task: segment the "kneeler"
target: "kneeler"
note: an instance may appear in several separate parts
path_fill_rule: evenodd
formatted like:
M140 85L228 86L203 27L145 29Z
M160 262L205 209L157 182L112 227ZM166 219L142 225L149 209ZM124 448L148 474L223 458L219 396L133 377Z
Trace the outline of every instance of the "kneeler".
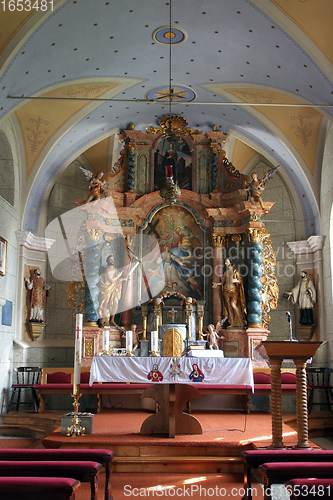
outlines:
M333 495L333 479L321 478L322 479L312 478L300 478L298 479L293 479L285 483L287 490L291 500L331 500Z
M46 477L45 478L37 477L0 477L0 482L1 500L75 500L75 493L80 486L80 482L72 478Z
M292 449L284 450L248 450L241 453L241 457L244 462L244 486L245 494L242 500L252 500L251 487L251 474L253 469L257 469L261 464L272 462L306 462L310 460L318 462L333 462L333 450L290 450Z
M331 478L333 475L333 462L302 462L298 463L292 462L286 462L282 463L278 462L273 462L271 463L266 463L258 467L260 471L264 488L264 500L271 500L271 489L273 484L283 484L292 479L307 478Z
M82 461L0 461L0 477L7 477L19 476L26 477L45 477L72 478L80 481L81 482L89 482L91 486L91 500L96 500L97 481L97 477L102 467L101 463Z
M105 449L5 449L0 449L0 460L29 461L33 460L42 461L92 461L100 463L105 469L105 500L112 500L110 481L111 467L112 461L115 455L113 451Z

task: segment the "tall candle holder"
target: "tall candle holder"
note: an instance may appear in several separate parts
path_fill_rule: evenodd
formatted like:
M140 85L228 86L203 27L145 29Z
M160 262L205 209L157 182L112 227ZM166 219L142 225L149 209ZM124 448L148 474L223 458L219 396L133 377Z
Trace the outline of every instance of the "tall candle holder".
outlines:
M74 399L73 403L74 409L74 415L72 421L72 425L67 428L68 433L66 434L69 436L74 436L83 435L85 431L85 428L81 427L80 422L78 409L80 404L79 400L81 396L80 391L81 364L82 360L82 339L83 317L83 313L77 313L76 316L75 343L74 350L74 365L73 388L73 393L72 395Z
M73 384L73 393L72 395L74 399L73 404L74 409L74 413L72 421L72 425L67 428L67 436L75 437L76 436L84 435L85 431L85 427L81 427L81 421L79 418L79 412L78 410L80 405L79 400L81 396L80 391L80 384Z

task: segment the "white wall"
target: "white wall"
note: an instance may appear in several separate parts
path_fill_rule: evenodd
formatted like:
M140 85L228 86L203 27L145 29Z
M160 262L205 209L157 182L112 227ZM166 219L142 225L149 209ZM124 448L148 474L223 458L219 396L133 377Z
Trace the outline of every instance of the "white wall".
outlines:
M332 318L333 314L332 293L332 281L333 277L332 272L333 242L333 214L332 210L333 202L333 125L329 123L327 129L327 133L323 159L321 187L321 202L320 206L321 214L321 234L326 236L323 252L324 295L326 319L326 335L329 345L329 359L332 360L333 348L333 325Z
M7 254L6 273L4 277L0 277L0 298L4 299L12 303L12 313L11 326L2 325L2 309L0 306L0 357L1 405L0 412L6 411L6 407L11 380L13 356L13 341L15 330L17 326L17 319L16 315L17 307L17 289L18 249L17 232L19 228L19 162L15 154L16 149L14 136L11 129L10 125L7 123L2 126L0 146L0 171L1 179L10 179L11 185L8 186L9 193L1 193L6 197L0 196L0 236L7 240Z

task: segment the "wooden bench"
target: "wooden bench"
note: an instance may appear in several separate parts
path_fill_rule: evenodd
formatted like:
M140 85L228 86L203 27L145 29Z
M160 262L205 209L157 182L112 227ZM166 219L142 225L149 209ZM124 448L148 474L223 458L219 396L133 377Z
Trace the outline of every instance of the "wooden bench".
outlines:
M56 368L42 368L41 383L34 386L38 394L39 405L38 410L39 414L45 410L45 396L52 394L66 394L71 395L73 391L73 380L74 368L69 368L58 367ZM141 395L150 384L120 383L95 383L91 386L89 385L90 369L86 367L81 369L81 376L80 393L83 395L94 395L96 399L95 407L97 413L101 413L101 397L103 394L108 395L132 395L136 394ZM234 395L243 396L244 400L244 412L249 413L249 400L252 390L250 386L234 385L222 385L188 384L197 388L202 395ZM254 371L254 395L264 395L269 396L271 392L270 375L270 369L258 369ZM289 395L294 395L296 392L296 383L295 370L291 369L283 369L281 377L282 383L281 388L282 394Z
M251 476L253 469L257 469L261 464L272 462L301 462L310 460L318 462L326 462L333 461L333 450L268 450L248 450L240 453L240 455L244 463L244 489L245 493L243 500L252 500L251 487Z
M75 493L81 484L78 480L71 478L47 477L20 477L0 477L1 500L56 500L75 500Z
M232 395L243 396L244 400L243 406L245 413L249 413L249 398L252 391L252 387L245 385L220 385L216 384L212 385L198 383L196 384L188 384L194 387L199 391L201 395ZM189 412L191 412L191 405L189 402Z
M61 368L42 368L41 383L34 386L38 394L39 405L38 410L39 414L45 410L45 396L52 394L66 394L71 395L73 392L73 380L74 368ZM81 374L80 393L83 395L93 395L97 398L95 406L98 414L101 410L101 397L103 394L110 395L132 395L137 394L141 395L150 384L108 383L94 383L91 387L89 384L90 368L82 368Z
M110 484L110 478L112 461L115 455L115 452L105 449L20 449L0 448L0 460L13 461L63 461L91 461L100 463L105 468L105 500L111 500L112 498Z
M221 385L189 384L198 389L201 395L238 395L244 397L244 411L249 414L249 400L251 394L269 396L271 393L271 380L270 369L263 368L265 369L254 369L254 390L253 394L251 386L235 385ZM282 369L281 378L281 387L282 395L296 395L296 380L295 369L289 368L291 369Z
M95 500L98 481L98 475L101 471L102 467L100 463L92 461L14 461L0 460L0 476L3 477L23 476L30 477L54 477L62 478L67 477L75 479L81 482L86 482L90 483L91 496L91 500Z
M272 484L283 484L292 479L307 478L313 477L318 479L325 478L331 479L333 472L333 461L329 462L321 462L317 461L305 462L300 462L296 463L291 461L292 462L275 462L265 463L259 466L259 470L261 474L264 488L264 500L271 500Z

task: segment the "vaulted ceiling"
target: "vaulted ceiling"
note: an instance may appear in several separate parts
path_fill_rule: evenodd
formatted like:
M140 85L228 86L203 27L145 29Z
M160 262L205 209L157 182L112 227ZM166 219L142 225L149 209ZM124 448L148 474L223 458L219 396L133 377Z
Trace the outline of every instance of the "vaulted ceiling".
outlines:
M171 0L172 43L169 47L170 3L163 0L58 0L39 2L44 10L29 10L29 1L16 2L16 10L9 10L8 0L0 3L0 127L9 122L15 133L20 159L22 194L22 228L37 233L41 206L51 187L57 174L83 152L92 164L96 155L100 157L109 150L110 137L131 123L139 130L158 123L159 118L169 112L168 102L160 98L168 90L170 73L170 47L172 83L176 97L172 105L172 113L183 114L190 127L206 131L214 125L229 136L228 157L239 170L246 169L257 153L274 165L280 164L282 173L303 213L306 236L319 232L320 171L327 121L332 119L333 39L331 25L333 17L333 1L324 0L310 0ZM101 169L109 168L106 159ZM25 7L19 12L19 3Z

